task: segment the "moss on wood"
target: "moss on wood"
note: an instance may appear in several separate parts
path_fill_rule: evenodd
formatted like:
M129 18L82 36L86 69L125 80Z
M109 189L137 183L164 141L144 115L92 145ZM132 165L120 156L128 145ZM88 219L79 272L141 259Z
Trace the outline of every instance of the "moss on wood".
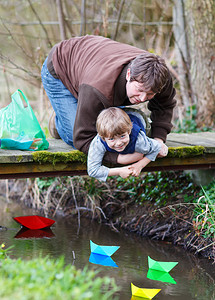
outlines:
M33 161L42 164L49 163L54 165L58 163L64 163L79 162L83 164L85 164L87 160L87 156L83 153L77 150L72 150L74 151L66 152L56 152L42 151L38 151L33 153ZM201 146L191 146L187 147L169 147L169 150L168 157L183 158L197 156L203 155L205 150L205 148Z
M42 164L46 163L50 163L54 165L57 163L62 163L79 162L83 164L85 164L87 160L87 156L84 153L77 150L74 150L70 152L56 152L40 151L33 153L33 161Z
M184 147L170 147L168 148L169 152L168 153L168 157L181 158L191 157L203 155L205 151L205 148L202 146L188 146Z
M23 158L22 154L21 156L20 154L17 158L18 163L19 162L22 162Z

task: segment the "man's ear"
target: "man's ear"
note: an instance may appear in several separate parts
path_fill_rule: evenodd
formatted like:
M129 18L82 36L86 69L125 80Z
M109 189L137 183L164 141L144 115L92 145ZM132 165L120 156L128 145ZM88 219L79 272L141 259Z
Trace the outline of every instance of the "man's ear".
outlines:
M127 71L126 76L126 80L129 81L130 81L130 68L128 68Z

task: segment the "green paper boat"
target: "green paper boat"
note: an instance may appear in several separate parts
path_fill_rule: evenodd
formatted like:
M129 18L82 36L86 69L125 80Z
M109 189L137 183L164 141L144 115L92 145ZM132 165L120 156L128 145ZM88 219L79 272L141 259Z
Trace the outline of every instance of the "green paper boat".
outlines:
M148 263L149 269L151 269L159 271L168 272L175 267L178 263L179 262L168 262L156 261L152 259L148 256Z
M151 299L157 294L162 290L160 289L156 289L144 288L140 288L136 286L132 283L131 284L131 288L132 296L139 297L147 299Z
M168 283L177 284L177 283L173 278L168 272L159 271L157 270L149 269L147 273L147 278L153 280L162 281L160 282Z
M121 246L106 246L98 245L94 243L90 240L90 244L91 252L92 253L108 256L110 256L117 251L120 247Z

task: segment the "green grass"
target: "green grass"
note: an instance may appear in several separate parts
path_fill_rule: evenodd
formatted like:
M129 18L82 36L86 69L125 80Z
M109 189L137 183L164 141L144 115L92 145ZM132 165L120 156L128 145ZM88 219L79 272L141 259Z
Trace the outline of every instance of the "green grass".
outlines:
M215 180L209 184L207 187L202 187L202 191L199 193L199 197L194 211L194 224L196 228L196 230L199 234L201 233L205 238L210 237L213 241L215 238Z
M15 260L7 258L0 261L0 300L9 300L13 299L20 300L57 300L61 299L66 300L98 300L116 299L113 295L118 290L113 279L106 277L100 278L97 272L90 270L86 267L82 270L77 270L73 265L65 265L63 256L56 260L52 260L47 257L43 258L39 258L27 261L23 261L20 259Z

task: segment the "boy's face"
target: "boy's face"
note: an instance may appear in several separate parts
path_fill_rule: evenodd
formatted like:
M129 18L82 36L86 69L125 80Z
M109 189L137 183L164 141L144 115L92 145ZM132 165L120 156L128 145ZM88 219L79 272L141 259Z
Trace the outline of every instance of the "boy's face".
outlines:
M130 81L130 69L128 69L126 77L127 81L126 86L127 97L128 95L129 101L133 104L137 104L142 103L151 99L155 96L155 95L156 94L151 91L145 91L144 88L143 84L136 81Z
M120 135L117 135L112 138L105 138L105 141L109 147L110 148L118 152L122 152L126 147L128 144L130 140L129 133L127 132L124 133Z

